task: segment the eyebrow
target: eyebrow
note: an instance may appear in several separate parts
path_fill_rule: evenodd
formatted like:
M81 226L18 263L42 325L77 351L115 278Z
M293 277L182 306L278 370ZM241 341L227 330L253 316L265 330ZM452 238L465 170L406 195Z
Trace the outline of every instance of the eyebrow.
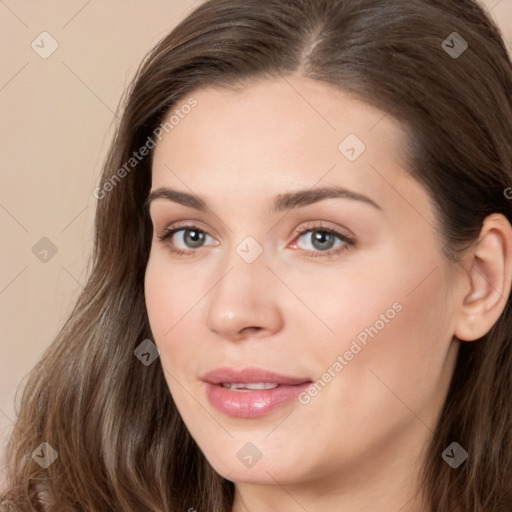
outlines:
M324 187L326 188L309 189L281 194L275 197L269 213L276 213L290 210L302 207L327 199L336 198L357 201L370 205L379 210L383 210L380 206L367 196L339 187ZM165 187L161 187L150 193L145 203L145 208L149 208L150 204L155 200L160 199L165 199L204 212L208 210L208 206L204 200L195 195Z

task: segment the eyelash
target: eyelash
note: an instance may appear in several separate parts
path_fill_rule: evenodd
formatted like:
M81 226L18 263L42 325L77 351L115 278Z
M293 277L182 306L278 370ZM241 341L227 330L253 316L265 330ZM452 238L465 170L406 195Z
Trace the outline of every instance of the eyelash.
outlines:
M299 237L310 232L318 232L327 233L333 235L345 244L335 249L331 249L327 251L313 251L303 250L310 257L316 257L331 258L340 254L349 248L356 245L356 241L352 238L343 234L332 228L328 228L324 227L320 224L315 224L295 230L295 234ZM166 229L162 235L157 235L157 238L163 243L167 242L176 232L192 230L207 234L204 230L195 225L184 225ZM185 250L177 249L171 247L170 251L177 256L184 257L194 256L197 254L197 250L184 251Z

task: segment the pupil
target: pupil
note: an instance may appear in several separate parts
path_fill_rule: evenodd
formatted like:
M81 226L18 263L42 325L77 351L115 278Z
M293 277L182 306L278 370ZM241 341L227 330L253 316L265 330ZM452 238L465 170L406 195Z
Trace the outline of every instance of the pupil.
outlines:
M319 249L327 249L331 248L334 238L332 234L328 232L322 231L317 231L312 234L312 238L313 246ZM315 242L319 243L315 245Z
M200 231L196 230L186 230L185 234L186 244L194 248L201 246L202 243L204 239L204 233ZM187 235L189 235L188 239L187 240ZM188 241L190 240L191 242Z

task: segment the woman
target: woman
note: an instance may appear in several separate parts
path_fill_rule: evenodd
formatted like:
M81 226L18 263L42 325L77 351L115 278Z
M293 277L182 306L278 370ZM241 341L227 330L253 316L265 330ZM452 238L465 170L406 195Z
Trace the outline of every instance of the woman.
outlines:
M145 59L127 96L122 118L95 195L98 201L92 274L67 324L30 375L8 447L9 490L3 502L16 510L159 511L411 511L510 512L512 508L512 316L510 295L512 276L512 145L512 66L497 28L473 0L210 0L199 6Z

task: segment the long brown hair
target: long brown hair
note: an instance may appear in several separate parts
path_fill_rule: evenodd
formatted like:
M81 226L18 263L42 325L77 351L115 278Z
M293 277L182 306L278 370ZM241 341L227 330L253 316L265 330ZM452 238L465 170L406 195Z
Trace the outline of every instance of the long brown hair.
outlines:
M292 73L333 84L396 117L409 132L409 145L404 149L411 175L421 182L434 200L447 260L456 262L461 250L476 240L485 217L494 212L503 213L512 223L512 203L504 192L512 183L512 66L498 29L475 0L209 0L199 6L150 52L142 64L123 101L122 116L104 167L95 223L95 240L90 277L66 324L28 377L7 451L8 494L3 503L15 503L15 510L74 511L187 511L230 512L235 486L212 469L184 426L170 394L159 359L152 365L144 365L133 353L143 340L152 338L144 301L144 278L153 230L144 204L151 186L151 153L127 173L119 170L145 144L178 101L192 97L194 90L213 84L234 87L259 78L278 78ZM457 365L441 417L430 442L422 483L433 511L508 512L512 510L512 309L510 296L504 313L488 334L475 342L461 343ZM455 440L470 454L466 462L455 471L444 462L440 454ZM30 456L44 442L58 452L58 459L45 469ZM469 45L460 56L450 51L459 35Z

